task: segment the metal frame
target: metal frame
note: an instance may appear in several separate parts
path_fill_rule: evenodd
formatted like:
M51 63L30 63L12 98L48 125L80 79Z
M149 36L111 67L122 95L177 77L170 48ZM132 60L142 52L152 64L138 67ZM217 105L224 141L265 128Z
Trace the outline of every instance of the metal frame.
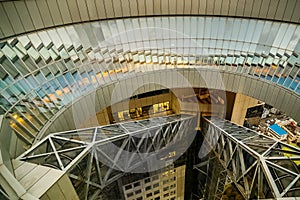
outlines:
M226 171L228 176L238 189L245 199L271 199L294 197L300 197L300 169L296 162L300 161L300 149L292 146L270 137L258 133L225 120L215 118L205 119L204 132L205 132L206 144L210 146L213 151Z
M90 199L98 197L103 189L120 178L126 173L134 171L140 168L147 167L155 159L159 158L163 168L169 159L174 159L169 153L172 145L179 143L185 143L187 137L191 137L191 131L195 129L197 123L197 117L189 115L172 115L161 117L144 120L127 122L92 128L56 133L49 135L19 157L20 160L31 162L58 169L67 172L78 194L81 199ZM180 155L180 149L176 149L176 153Z

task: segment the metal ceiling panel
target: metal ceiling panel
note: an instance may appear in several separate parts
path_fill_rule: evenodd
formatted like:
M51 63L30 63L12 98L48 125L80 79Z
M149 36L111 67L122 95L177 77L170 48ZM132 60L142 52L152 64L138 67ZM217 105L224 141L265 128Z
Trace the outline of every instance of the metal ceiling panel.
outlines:
M221 13L221 15L228 15L229 11L230 1L228 0L222 0Z
M15 33L18 34L23 33L25 31L22 23L20 19L15 6L13 2L8 2L7 1L5 9L6 8L5 14L6 13L10 22L11 23Z
M282 20L285 12L286 6L286 5L288 1L284 0L279 0L279 3L278 4L276 13L275 18L277 20Z
M79 22L81 21L81 17L79 12L77 0L67 0L67 5L68 5L71 16L72 22L74 23Z
M4 35L13 35L14 33L12 26L10 23L5 11L3 7L3 5L0 6L0 11L1 25L1 29Z
M72 20L69 7L68 6L67 0L61 0L57 1L57 3L58 6L57 7L59 8L64 25L65 24L73 23L72 22Z
M297 0L290 0L288 1L287 2L287 3L283 18L283 20L288 21L290 21L292 16L295 11L296 6ZM298 17L300 12L299 10L298 10L296 12L298 13Z
M28 14L28 10L24 1L14 1L15 6L19 15L20 19L22 19L22 23L26 31L31 31L35 29L34 25L33 24L32 20L29 13Z
M89 21L90 19L89 12L87 4L88 2L85 0L81 0L83 1L78 1L78 5L80 16L82 21Z
M130 9L129 0L122 0L121 3L122 5L123 17L127 17L131 15L130 13Z
M112 0L112 2L114 9L115 13L115 17L123 17L122 7L123 8L122 2L124 1L120 0Z
M106 12L107 19L108 18L113 18L115 17L115 13L113 5L111 0L104 0L104 4Z
M161 11L161 0L153 0L153 9L154 13L152 14L156 15L160 15Z
M206 14L206 8L207 0L202 0L204 1L199 1L199 14L204 15Z
M270 0L262 0L261 8L268 8L266 9L260 9L259 17L262 18L266 18L268 13L268 11L270 7L269 8L270 2Z
M195 15L199 13L199 9L198 11L199 8L199 4L201 3L197 0L191 0L191 14Z
M269 7L269 9L267 13L267 18L274 18L275 14L276 14L277 8L279 1L277 0L270 0Z
M32 20L35 27L35 29L40 29L44 28L44 26L41 16L41 14L37 6L36 1L26 1L27 8Z
M187 1L183 1L185 2L184 5L184 14L188 14L187 15L191 14L192 4L192 0L185 0Z
M46 2L48 6L48 10L49 10L51 18L52 18L54 25L59 25L63 23L61 14L56 1L48 0ZM50 6L51 9L49 9Z
M54 25L51 14L50 13L49 8L47 4L46 0L40 0L36 2L38 3L37 4L39 11L40 11L43 23L45 26L46 27L50 27L54 26Z
M135 0L129 0L130 9L132 17L133 16L138 16L138 8L137 1Z
M146 1L148 0L139 0L138 2L137 0L138 6L138 11L140 16L145 16L146 14Z
M293 16L292 14L291 21L294 22L299 23L300 21L300 11L299 13L300 7L300 1L297 1L295 6L294 9Z

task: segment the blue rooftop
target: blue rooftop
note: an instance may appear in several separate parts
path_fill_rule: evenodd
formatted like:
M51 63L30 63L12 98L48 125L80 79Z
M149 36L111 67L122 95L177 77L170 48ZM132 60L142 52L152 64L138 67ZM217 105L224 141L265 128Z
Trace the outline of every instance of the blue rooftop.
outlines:
M279 135L283 135L287 134L287 132L279 126L276 124L274 124L268 127Z

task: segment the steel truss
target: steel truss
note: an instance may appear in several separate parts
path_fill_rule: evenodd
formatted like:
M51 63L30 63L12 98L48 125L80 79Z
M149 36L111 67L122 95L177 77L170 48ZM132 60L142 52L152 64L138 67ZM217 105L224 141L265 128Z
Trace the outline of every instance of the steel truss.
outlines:
M69 176L78 194L81 199L95 199L100 197L107 187L128 172L148 171L155 170L156 164L165 167L166 162L184 152L189 146L187 138L193 139L193 135L197 123L197 118L190 115L170 115L172 116L161 117L144 120L127 122L92 128L50 134L35 145L19 157L20 160L27 161L65 171Z
M205 135L205 141L203 145L209 146L215 154L226 171L229 178L236 186L245 199L289 199L289 197L300 197L300 168L299 164L300 158L300 149L287 144L280 141L235 124L225 120L214 118L204 118L205 123L203 127Z

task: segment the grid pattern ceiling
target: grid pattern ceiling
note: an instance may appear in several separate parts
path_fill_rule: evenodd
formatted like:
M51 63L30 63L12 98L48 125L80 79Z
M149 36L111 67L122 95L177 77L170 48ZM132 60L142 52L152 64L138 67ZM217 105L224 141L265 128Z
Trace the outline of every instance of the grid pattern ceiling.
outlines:
M0 39L2 39L28 32L45 29L46 28L76 23L106 19L145 16L178 15L204 15L227 16L235 16L240 17L264 19L291 22L296 23L300 22L300 0L206 0L116 0L61 0L57 1L51 0L23 0L21 1L4 1L0 2Z

